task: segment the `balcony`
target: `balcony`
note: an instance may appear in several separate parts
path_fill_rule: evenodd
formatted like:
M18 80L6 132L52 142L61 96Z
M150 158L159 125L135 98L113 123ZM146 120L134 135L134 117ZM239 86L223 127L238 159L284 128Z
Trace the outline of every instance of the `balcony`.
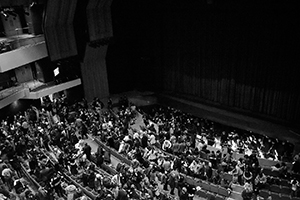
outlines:
M0 38L1 49L0 50L0 73L14 69L24 65L46 57L48 56L45 40L44 36L42 35L20 34L22 35L18 35L4 38Z
M0 91L0 109L12 103L17 100L22 98L25 97L26 89L22 86L21 85L19 86L8 88L4 90Z
M79 78L72 80L58 84L54 84L53 82L49 83L37 88L31 90L22 98L25 99L38 99L48 95L56 93L62 91L81 85L81 79Z
M53 83L55 82L45 83L35 80L25 83L19 85L14 87L8 88L4 90L0 91L0 109L12 103L17 100L22 99L38 99L42 97L62 91L72 88L76 86L81 85L81 80L82 79L79 78L71 80L57 84Z

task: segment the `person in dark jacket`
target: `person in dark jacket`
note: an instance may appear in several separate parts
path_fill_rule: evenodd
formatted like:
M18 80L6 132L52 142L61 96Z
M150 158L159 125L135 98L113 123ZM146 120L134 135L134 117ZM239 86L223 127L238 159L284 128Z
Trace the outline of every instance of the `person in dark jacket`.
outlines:
M168 183L171 189L170 194L173 195L174 195L174 191L177 186L179 175L179 173L175 170L174 170L170 172L169 176Z
M113 192L116 200L129 200L127 192L123 189L118 187L117 187L113 189Z
M96 157L96 164L98 167L102 167L101 166L104 162L104 156L100 154L97 154Z
M63 197L64 195L64 191L61 185L62 179L63 178L60 174L56 173L53 177L52 179L51 177L50 184L51 186L58 195L58 196Z
M86 142L85 145L83 148L83 153L87 156L85 157L89 160L91 160L91 150L92 150L90 146L90 144L89 146Z
M182 200L189 200L189 195L187 191L187 188L185 187L184 186L180 192L179 190L179 199Z

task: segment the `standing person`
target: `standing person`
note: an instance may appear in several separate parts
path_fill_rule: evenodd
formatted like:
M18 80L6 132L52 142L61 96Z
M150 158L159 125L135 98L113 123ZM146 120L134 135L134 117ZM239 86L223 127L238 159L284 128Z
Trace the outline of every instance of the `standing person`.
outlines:
M171 195L175 195L174 191L177 186L178 181L179 177L179 175L178 171L174 170L172 170L169 175L169 178L168 183L171 189L170 193Z
M292 188L291 196L293 197L297 197L298 195L299 187L300 185L297 179L295 177L291 182L291 190Z
M89 146L86 142L83 148L83 152L86 156L86 157L90 162L91 158L91 149L92 151L90 144Z
M122 186L121 179L121 175L122 177L121 173L118 173L114 175L111 180L112 183L117 186L120 187Z
M113 99L109 98L107 104L109 110L112 110L112 100Z
M266 175L264 174L262 170L260 172L255 179L255 192L258 194L260 190L266 187L267 179Z
M185 188L184 186L180 192L179 190L179 199L182 200L189 200L189 195L188 194L186 186Z
M241 194L243 199L244 200L250 200L252 199L254 194L253 195L253 190L251 184L246 182L244 186L244 189Z
M13 187L13 182L14 182L13 178L14 174L12 170L6 166L5 167L2 171L1 174L3 178L4 181L3 181L7 186L10 191Z
M129 200L127 192L123 189L118 187L117 185L114 189L113 187L113 191L112 189L115 199L118 200Z
M163 190L169 191L168 190L168 181L169 183L168 179L168 175L167 177L168 173L167 171L163 171L165 172L161 174L161 182L163 185Z
M62 180L62 176L58 173L56 173L53 177L52 179L51 177L50 184L51 186L57 194L58 196L63 197L64 195L64 191L61 185Z

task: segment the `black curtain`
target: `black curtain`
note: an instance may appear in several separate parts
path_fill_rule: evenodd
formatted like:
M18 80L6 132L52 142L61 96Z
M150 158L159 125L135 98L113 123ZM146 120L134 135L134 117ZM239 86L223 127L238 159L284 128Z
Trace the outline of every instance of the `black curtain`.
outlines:
M300 120L300 89L298 68L299 64L299 46L297 40L299 33L297 29L299 22L297 15L297 6L291 2L273 1L263 1L258 4L252 1L214 1L210 4L203 0L181 1L177 0L145 1L132 1L122 2L115 0L112 12L115 43L109 47L107 62L108 68L109 86L129 90L138 87L155 91L170 91L177 94L195 97L205 102L224 107L261 115L294 123ZM114 77L121 77L118 82Z

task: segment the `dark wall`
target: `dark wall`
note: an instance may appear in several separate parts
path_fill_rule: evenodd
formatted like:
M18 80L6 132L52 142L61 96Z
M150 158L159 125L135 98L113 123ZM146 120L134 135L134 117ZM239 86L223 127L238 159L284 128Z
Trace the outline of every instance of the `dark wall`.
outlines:
M134 1L121 2L114 0L113 15L115 43L110 45L107 58L109 83L111 91L136 88L169 91L179 94L190 95L216 105L241 110L290 122L296 122L300 120L299 55L299 48L297 27L300 19L297 15L297 5L291 1L263 1L258 3L251 1L212 1L212 5L204 1L185 1L169 0L140 2Z
M113 41L109 45L106 59L110 93L117 93L137 89L142 90L153 89L153 85L156 85L155 74L153 67L161 67L154 64L155 57L153 56L158 54L156 46L160 42L156 40L160 37L160 28L158 27L161 21L160 20L158 11L160 10L160 1L156 0L150 1L142 1L134 0L130 1L114 0L112 4L113 37Z
M24 115L24 112L33 105L37 107L41 105L40 99L35 100L27 99L20 99L16 101L5 107L1 109L0 110L1 115L0 116L0 121L8 119L11 123L14 118L14 114L15 115L20 113Z

